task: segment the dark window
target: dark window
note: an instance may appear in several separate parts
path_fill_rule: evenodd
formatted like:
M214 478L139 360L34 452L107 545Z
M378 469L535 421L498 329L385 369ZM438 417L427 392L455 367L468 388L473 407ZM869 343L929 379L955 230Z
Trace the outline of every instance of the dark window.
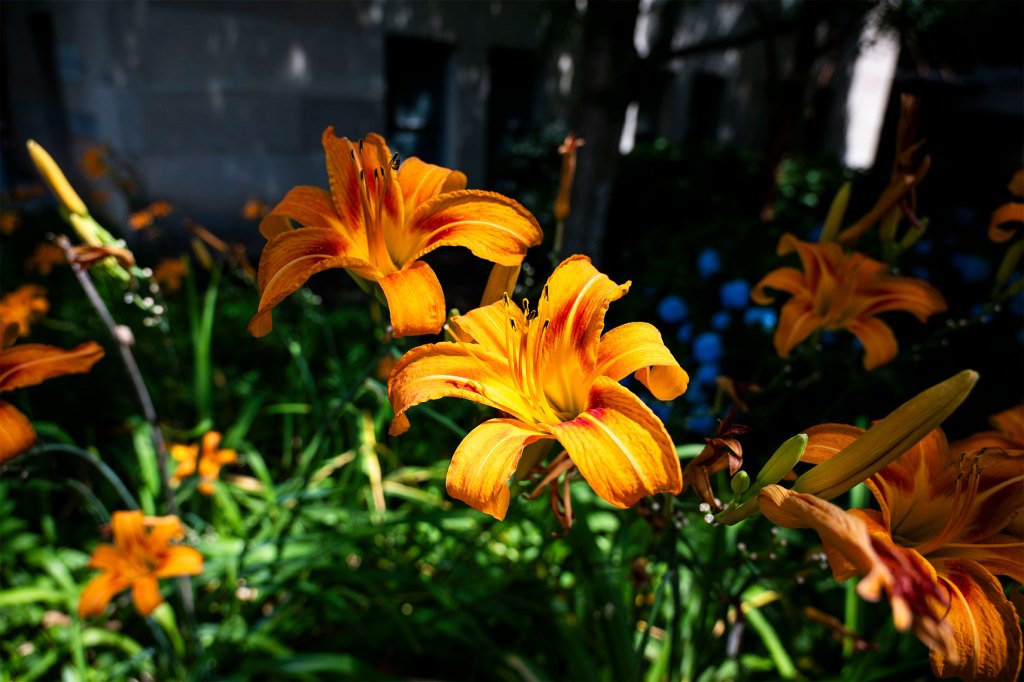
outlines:
M389 145L404 157L417 156L430 163L444 164L450 161L445 158L449 62L451 46L427 40L392 36L387 39L387 94L388 136Z
M495 187L505 180L503 170L507 157L513 153L514 145L533 131L534 114L539 88L540 64L533 52L514 48L494 47L489 52L490 92L488 106L487 137L488 161L488 186Z
M708 73L697 73L693 79L690 103L690 118L687 139L691 141L713 141L717 140L722 101L725 88L725 80L719 76Z

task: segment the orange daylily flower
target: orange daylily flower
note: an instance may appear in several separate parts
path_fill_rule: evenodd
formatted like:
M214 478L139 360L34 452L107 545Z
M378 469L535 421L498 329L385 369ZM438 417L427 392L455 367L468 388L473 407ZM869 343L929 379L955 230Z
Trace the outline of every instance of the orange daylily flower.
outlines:
M261 295L258 310L248 327L253 336L264 336L272 330L272 309L316 273L331 268L343 268L358 279L376 283L388 304L394 336L439 333L445 318L444 294L433 270L421 258L440 246L464 246L481 258L505 266L519 266L528 248L541 243L542 233L536 219L517 202L495 193L465 189L466 178L462 173L426 163L414 157L399 166L383 138L373 133L357 143L336 136L329 126L323 137L331 192L308 186L294 187L260 224L261 233L269 239L259 263L258 285ZM302 225L302 229L291 229L290 219Z
M67 263L63 250L58 246L49 242L44 242L37 245L31 256L25 262L25 268L29 271L34 271L43 276L48 276L53 270L54 266L63 265Z
M420 346L407 352L390 375L388 394L396 415L389 431L396 436L410 428L405 413L411 406L441 397L459 397L499 409L506 414L477 426L456 449L446 478L449 495L499 519L505 518L511 496L506 483L518 466L524 447L542 439L556 439L597 494L616 507L627 508L645 496L659 492L679 493L682 483L679 459L664 425L638 397L617 382L633 373L660 400L671 400L685 392L689 378L664 344L655 326L639 322L625 324L602 334L606 309L627 292L630 284L618 285L596 270L585 256L572 256L556 268L546 284L536 310L521 309L507 299L450 319L453 341Z
M161 260L153 270L153 279L167 292L172 293L179 290L182 284L182 279L188 274L188 267L184 258L166 258Z
M935 429L905 454L865 481L881 510L843 510L816 497L769 485L760 494L760 509L775 523L789 527L811 527L820 533L836 580L862 575L857 592L866 599L877 600L885 591L892 605L895 625L902 631L911 628L930 649L933 672L940 677L999 680L1016 678L1021 668L1022 646L1017 614L996 577L1003 574L1020 583L1024 580L1024 540L1017 527L1024 511L1024 451L989 448L958 456L951 450L941 429ZM809 429L805 461L820 463L858 438L863 431L850 426L826 425Z
M16 335L13 325L8 325L2 330L4 338L0 352L0 393L38 384L57 376L88 372L104 354L103 348L94 342L86 342L70 350L39 344L27 344L9 347ZM33 446L37 435L27 417L9 403L0 400L0 465Z
M200 444L187 445L175 444L170 447L171 457L179 463L170 483L176 487L185 478L198 472L200 479L198 490L205 495L212 495L214 491L213 481L217 480L223 466L237 461L237 454L235 450L218 448L223 437L221 433L214 431L209 431L203 437Z
M85 175L91 179L99 179L108 173L109 169L106 159L108 153L107 148L103 145L92 145L83 151L80 161L80 165Z
M10 235L20 227L21 223L21 216L17 213L13 211L2 211L0 214L0 233L6 236Z
M18 326L18 337L28 336L30 330L30 325L46 314L49 309L49 303L46 297L46 290L38 285L28 284L19 287L14 291L0 299L0 323L13 324Z
M764 291L768 288L784 291L794 295L782 308L774 340L775 347L780 357L787 357L792 349L819 329L847 329L860 340L865 349L864 366L868 371L890 361L897 355L898 345L891 328L875 316L883 311L898 310L908 311L924 323L930 315L946 310L946 303L940 292L926 282L915 278L889 275L887 266L857 252L845 254L837 243L816 244L799 240L791 234L785 234L780 240L777 253L783 255L796 251L802 263L803 271L790 267L778 268L767 275L752 289L751 298L760 305L768 305L775 299Z
M196 549L180 545L171 545L171 540L184 538L184 527L177 516L147 517L140 511L117 511L112 516L114 545L102 544L93 553L88 567L104 571L89 581L81 594L78 611L81 617L100 615L115 595L131 587L134 604L141 615L147 616L162 603L158 582L160 578L201 574L203 565L203 556Z
M1024 449L1024 405L1019 405L996 414L989 417L989 422L995 430L977 433L951 444L951 450L955 453L968 453L988 447L995 447L1011 450Z

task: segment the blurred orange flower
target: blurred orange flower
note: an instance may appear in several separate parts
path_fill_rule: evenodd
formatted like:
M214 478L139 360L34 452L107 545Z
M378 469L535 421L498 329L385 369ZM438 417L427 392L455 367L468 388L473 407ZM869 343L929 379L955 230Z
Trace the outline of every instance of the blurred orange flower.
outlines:
M0 325L3 337L0 349L0 393L38 384L57 376L88 372L104 354L103 348L94 342L86 342L71 350L38 344L27 344L10 347L16 336L15 325ZM36 438L35 432L27 418L11 404L0 400L0 463L5 462L31 447Z
M506 416L486 421L469 433L455 451L447 476L447 493L500 520L505 517L511 496L506 482L516 470L525 447L543 438L559 441L578 470L600 497L619 508L629 507L646 495L663 492L679 493L682 483L679 459L665 426L639 398L618 382L633 373L660 400L671 400L685 392L689 378L664 344L655 326L639 322L625 324L602 334L606 309L629 290L629 283L618 285L594 268L585 256L572 256L556 268L546 284L536 310L516 306L507 299L450 319L453 341L420 346L407 352L391 373L387 393L396 414L389 431L396 436L410 428L405 413L412 406L441 397L459 397L502 410Z
M780 240L777 253L783 255L797 251L804 271L789 267L778 268L767 275L752 289L751 298L760 305L768 305L775 299L764 292L768 288L789 292L793 296L782 308L774 339L775 347L780 357L786 358L793 348L819 329L847 329L860 340L865 349L864 368L871 370L892 360L898 352L898 344L891 328L875 316L885 311L900 310L910 312L924 323L930 315L946 310L946 303L939 291L921 279L889 275L887 266L857 252L845 254L837 243L816 244L799 240L791 234L785 234Z
M107 151L104 145L92 145L83 152L80 162L81 167L85 175L91 179L99 179L108 173L108 166L106 162Z
M30 331L30 325L46 314L49 309L49 303L46 297L46 291L43 287L32 284L27 284L19 287L14 291L0 299L0 324L17 324L19 337L27 336Z
M166 201L158 201L151 204L148 209L153 216L157 218L169 216L173 211L172 205Z
M242 209L241 213L244 218L248 220L260 220L270 211L270 207L260 199L252 198L247 200Z
M133 230L141 230L153 225L153 215L147 208L131 214L128 219L129 225Z
M218 449L223 435L215 431L209 431L203 437L200 444L186 445L172 444L170 453L173 459L179 463L170 483L176 487L185 478L198 472L200 479L198 490L205 495L211 495L214 491L213 481L218 479L222 466L238 461L236 450Z
M176 258L168 258L162 259L153 271L153 278L166 292L173 293L181 288L183 278L188 274L188 266L183 256Z
M100 615L114 596L130 587L135 608L141 615L147 616L162 603L158 582L160 578L201 574L203 566L203 557L196 549L180 545L172 545L170 541L184 538L184 528L177 516L145 517L141 511L117 511L112 516L114 545L102 544L93 552L89 567L104 571L91 579L82 592L78 609L81 617Z
M21 218L19 214L13 211L2 211L0 214L0 234L8 236L18 229L21 224Z
M52 271L54 266L63 265L67 263L63 250L58 246L49 242L44 242L37 245L31 256L25 262L25 268L29 271L34 271L43 276L48 276Z
M760 508L771 521L790 528L812 528L820 534L835 578L841 581L856 575L862 576L857 593L873 602L886 593L893 609L894 623L899 630L912 629L931 650L932 671L939 677L997 680L1016 679L1020 671L1022 651L1018 614L995 576L1004 574L1019 583L1024 581L1024 542L1020 530L1024 504L1024 451L990 448L957 456L951 451L941 429L935 429L914 447L866 481L881 510L846 510L809 495L770 485L760 492ZM826 425L809 430L805 461L820 463L858 438L863 431L850 426Z
M331 192L308 186L294 187L261 223L260 232L269 239L260 260L258 278L261 300L248 329L254 336L264 336L272 330L272 309L316 273L331 268L344 268L366 286L376 285L388 304L394 336L438 333L445 321L444 295L435 272L420 258L442 246L465 246L478 257L507 266L519 266L528 248L540 244L542 236L538 222L520 204L499 194L467 189L464 174L411 158L398 167L398 159L379 135L371 134L357 143L336 136L330 127L323 136ZM301 229L292 229L291 220L305 226Z

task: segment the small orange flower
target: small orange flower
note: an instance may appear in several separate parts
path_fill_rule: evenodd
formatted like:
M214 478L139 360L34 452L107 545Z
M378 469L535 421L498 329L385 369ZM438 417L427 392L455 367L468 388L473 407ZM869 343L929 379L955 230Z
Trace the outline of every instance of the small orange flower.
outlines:
M213 482L218 479L221 467L237 461L237 454L235 450L219 449L222 436L219 432L210 431L203 436L201 444L185 445L176 444L171 446L171 456L179 463L170 483L176 487L180 484L183 479L194 474L198 471L200 482L198 488L200 492L206 495L211 495L214 491Z
M49 303L46 297L46 289L37 285L29 284L21 286L13 292L4 296L0 301L0 324L4 323L17 325L19 337L27 336L30 331L30 325L46 314L49 309Z
M85 175L91 179L98 179L106 175L109 169L106 162L107 150L103 145L94 145L87 148L83 153L80 162L81 167Z
M294 187L260 224L261 233L269 239L259 263L258 283L261 299L248 331L262 337L272 330L272 309L315 274L330 268L343 268L386 299L395 337L438 333L443 326L446 314L444 295L436 275L422 257L442 246L464 246L478 257L506 266L519 266L528 248L541 243L542 233L534 217L517 202L496 193L465 189L466 175L412 158L400 165L382 137L373 133L358 142L336 137L331 127L322 136L331 191L309 186ZM292 230L291 219L304 226Z
M151 204L148 210L156 218L168 217L173 211L172 205L166 201L158 201Z
M183 257L177 258L165 258L153 269L153 278L166 292L171 293L178 291L181 287L183 278L188 274L188 265Z
M1024 451L990 448L961 455L952 452L941 429L936 429L912 448L866 481L881 510L843 510L816 497L769 485L759 494L760 508L772 522L791 528L813 528L822 537L835 579L844 580L859 574L858 594L875 602L886 592L893 609L894 623L899 630L911 629L931 650L932 671L939 677L961 677L967 680L1015 680L1021 668L1022 646L1018 615L995 576L1004 575L1024 583L1024 543L1018 527L1024 511ZM862 430L842 425L825 425L809 429L804 460L819 464L857 439Z
M57 376L88 372L104 353L103 348L94 342L86 342L71 350L38 344L27 344L9 347L16 335L13 325L1 325L4 337L0 351L0 393L38 384ZM0 399L0 465L31 447L37 437L28 419L12 405Z
M259 199L251 198L244 205L241 212L242 216L248 220L260 220L270 211L270 207Z
M511 501L507 482L519 466L524 448L539 440L556 440L564 447L571 462L599 496L616 507L627 508L651 493L681 491L682 477L678 455L662 422L637 396L618 382L631 374L661 400L671 400L685 392L689 378L664 344L657 328L642 322L627 323L602 334L606 309L628 291L629 283L619 285L595 269L587 257L575 255L564 261L552 273L535 310L521 309L507 299L453 318L449 321L454 342L428 344L412 349L403 356L390 375L387 393L396 414L389 432L399 436L410 427L405 411L419 403L443 397L458 397L496 408L505 414L474 428L456 449L446 477L448 494L502 520Z
M63 250L58 246L49 242L44 242L37 245L31 256L26 260L25 265L26 270L34 271L43 276L48 276L52 271L55 266L63 265L67 263Z
M147 208L133 213L129 217L128 221L130 227L134 230L141 230L153 225L153 215Z
M129 588L136 608L141 615L147 616L162 603L158 582L160 578L201 574L203 565L203 556L195 548L169 544L172 540L184 538L184 528L177 516L145 517L141 511L119 511L113 513L112 522L114 545L102 544L93 553L88 567L104 571L91 579L82 592L78 609L81 617L100 615L115 595Z
M0 213L0 234L8 236L18 229L21 224L21 218L19 214L13 211L4 211Z
M892 310L908 311L924 323L930 315L947 309L943 297L933 286L920 279L889 275L887 266L857 252L845 254L837 243L816 244L802 241L786 233L779 241L778 254L783 255L796 251L803 266L803 272L791 267L778 268L767 275L752 289L751 298L760 305L769 305L775 299L764 292L768 288L789 292L793 296L782 308L774 339L775 347L780 357L787 357L792 349L819 329L847 329L860 340L865 350L864 367L871 370L890 361L898 354L898 344L891 327L876 317L879 313Z

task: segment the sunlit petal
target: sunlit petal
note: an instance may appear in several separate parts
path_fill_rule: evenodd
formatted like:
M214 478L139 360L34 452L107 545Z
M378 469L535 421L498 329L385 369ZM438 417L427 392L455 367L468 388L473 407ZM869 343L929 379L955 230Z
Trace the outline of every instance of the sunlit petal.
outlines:
M340 219L352 235L361 235L365 241L366 228L363 201L363 189L359 174L360 169L356 162L356 149L348 139L336 137L333 127L327 127L322 136L322 143L325 151L330 187L330 196Z
M101 614L114 596L131 586L131 581L123 577L108 572L104 572L94 577L87 583L80 596L78 608L79 615L84 618Z
M439 195L419 207L408 220L408 251L402 256L404 260L415 260L442 246L464 246L479 258L507 266L519 265L530 247L540 245L543 235L535 218L518 203L499 194L475 190L460 190Z
M471 506L500 520L504 519L509 505L510 494L507 482L515 471L524 447L541 438L551 437L542 432L511 419L493 419L478 426L467 435L457 448L448 470L446 482L448 495L465 502Z
M808 439L801 461L812 464L819 464L829 459L834 455L845 448L863 434L863 430L855 427L841 424L823 424L803 430Z
M507 374L507 363L504 358L488 354L470 344L438 343L420 346L412 349L401 358L392 371L388 384L388 395L396 415L389 432L397 436L408 427L400 419L409 408L424 402L444 397L457 397L493 407L527 420L529 411Z
M686 391L689 378L665 345L658 329L648 323L632 322L612 329L601 337L598 353L598 361L595 373L618 381L635 372L635 378L645 385L658 400L671 401Z
M132 586L132 595L133 601L139 613L144 616L150 615L155 608L161 604L163 600L160 594L157 578L148 576L135 580Z
M439 194L454 191L466 189L467 179L463 173L432 164L426 163L415 157L403 161L398 171L398 181L402 192L406 216L411 216L419 206Z
M443 291L435 273L426 262L416 261L411 265L377 280L387 300L394 337L400 337L438 333L443 326L446 314Z
M266 335L272 328L272 309L282 300L302 286L312 275L330 268L345 268L363 276L375 278L376 269L363 258L353 256L349 251L352 243L335 230L326 228L303 228L279 234L269 241L265 247L260 260L258 280L261 296L257 312L249 323L249 332L258 337Z
M607 377L598 377L590 390L587 409L575 419L553 427L551 432L563 446L582 475L601 498L613 505L623 508L631 506L644 496L662 492L679 493L682 483L682 475L678 457L663 424L643 402L628 390Z
M197 575L202 572L203 558L199 551L191 547L179 546L172 546L167 548L163 563L155 570L153 575L158 578L186 575Z
M22 344L0 351L0 392L35 385L54 377L88 372L104 354L103 348L96 343L89 341L69 350L52 346L37 344Z
M476 343L484 350L503 356L507 349L507 340L510 316L517 324L523 324L523 315L517 306L506 306L502 300L487 306L474 309L465 314L453 316L449 322L452 335L457 341L465 343Z
M309 186L298 186L289 191L281 201L261 222L261 232L268 240L283 231L281 217L293 220L305 227L335 229L346 243L345 252L351 255L360 255L364 258L368 258L362 236L347 225L338 214L330 193L320 188Z
M36 434L28 418L8 402L0 401L0 465L30 448L36 440Z

